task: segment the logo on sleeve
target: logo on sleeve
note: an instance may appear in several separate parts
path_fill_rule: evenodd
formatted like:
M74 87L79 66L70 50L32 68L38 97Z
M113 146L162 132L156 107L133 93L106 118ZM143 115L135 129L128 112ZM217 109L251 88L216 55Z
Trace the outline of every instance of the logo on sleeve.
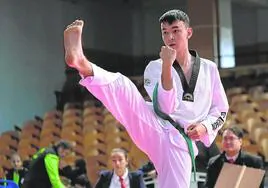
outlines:
M224 119L226 116L226 112L221 112L221 117Z
M214 130L218 128L219 127L224 124L224 119L223 121L222 117L219 117L212 125L212 129Z
M150 86L151 84L151 80L147 78L145 78L144 81L144 85L146 86Z

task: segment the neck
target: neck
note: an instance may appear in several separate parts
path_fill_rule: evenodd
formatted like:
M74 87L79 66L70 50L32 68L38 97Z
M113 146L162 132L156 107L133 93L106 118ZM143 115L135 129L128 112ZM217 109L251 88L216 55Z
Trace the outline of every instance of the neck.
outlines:
M183 69L187 69L191 63L191 55L188 50L183 51L185 52L179 52L177 53L177 57L176 59L179 64L182 68Z
M229 151L231 152L226 152L226 156L231 157L233 157L237 155L239 153L236 151Z
M126 169L122 170L119 170L115 171L116 175L120 177L121 176L123 176L126 170Z

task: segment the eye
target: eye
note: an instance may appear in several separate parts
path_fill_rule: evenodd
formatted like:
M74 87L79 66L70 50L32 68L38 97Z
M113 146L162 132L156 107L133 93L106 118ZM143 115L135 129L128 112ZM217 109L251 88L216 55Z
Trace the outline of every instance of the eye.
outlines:
M167 31L163 31L162 33L163 35L167 35L169 33Z
M179 33L181 31L177 29L176 29L172 32L175 33Z

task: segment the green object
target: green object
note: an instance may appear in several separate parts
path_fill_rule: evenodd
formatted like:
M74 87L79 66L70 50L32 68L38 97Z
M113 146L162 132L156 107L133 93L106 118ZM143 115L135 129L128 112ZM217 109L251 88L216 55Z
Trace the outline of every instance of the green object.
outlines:
M13 174L13 181L18 185L19 185L19 181L20 177L18 172L16 171L14 171Z
M158 86L159 84L157 83L154 89L153 94L153 105L155 113L160 117L165 120L167 120L178 130L185 140L187 144L191 159L192 163L192 167L194 172L194 181L196 181L196 168L194 156L194 153L192 141L184 131L183 128L178 124L180 123L175 122L171 117L160 110L157 95L158 97Z
M40 156L43 152L44 154L44 151L47 149L45 148L41 148L38 152L33 155L32 159L37 159L39 155Z
M45 165L46 170L48 175L53 188L64 188L64 186L61 181L60 179L58 167L59 165L59 157L57 155L53 154L47 154L44 159Z

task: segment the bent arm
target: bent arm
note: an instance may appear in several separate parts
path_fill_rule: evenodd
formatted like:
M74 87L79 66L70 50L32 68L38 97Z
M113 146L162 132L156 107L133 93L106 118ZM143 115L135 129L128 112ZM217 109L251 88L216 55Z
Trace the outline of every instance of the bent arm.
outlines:
M207 133L199 139L207 146L207 147L211 145L216 137L218 132L222 127L226 119L227 114L229 109L229 106L225 91L221 82L220 76L217 67L215 66L213 70L214 75L213 78L214 83L213 84L212 93L213 91L212 98L212 102L208 115L201 123L206 127L207 131Z
M173 77L172 67L167 68L162 66L161 62L155 61L151 61L148 65L145 70L144 75L144 86L147 92L151 99L152 99L153 93L154 88L157 83L159 83L158 92L158 100L161 111L167 114L170 114L174 112L178 104L177 98L176 96L177 92L177 88Z
M62 183L60 179L59 172L59 160L58 156L57 156L53 154L47 154L44 159L45 165L46 170L53 188L63 188L65 187Z

